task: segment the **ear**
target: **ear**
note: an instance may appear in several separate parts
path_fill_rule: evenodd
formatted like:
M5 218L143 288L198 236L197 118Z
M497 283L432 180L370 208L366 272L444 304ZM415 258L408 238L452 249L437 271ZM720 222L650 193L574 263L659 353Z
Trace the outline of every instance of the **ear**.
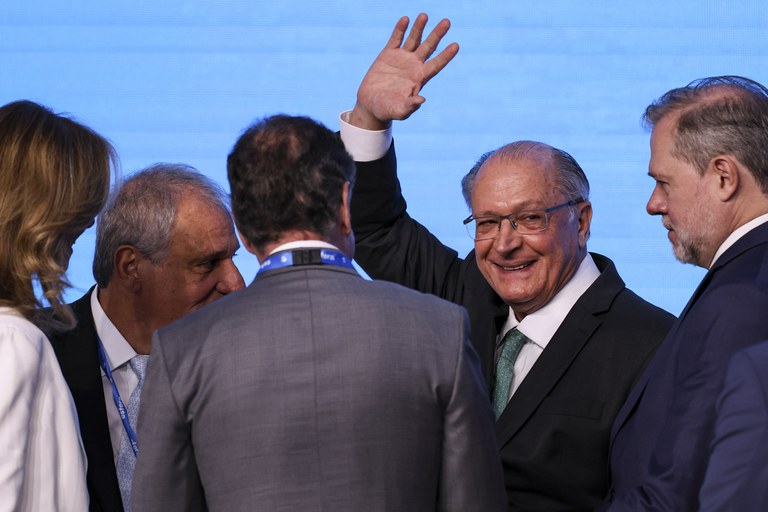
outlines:
M738 190L741 178L740 172L747 172L734 157L730 155L718 155L711 160L705 173L712 173L712 177L715 181L715 195L721 202L726 202L732 199Z
M578 204L577 206L579 242L579 247L583 249L586 248L587 241L590 235L590 229L592 216L593 212L590 201L588 200Z
M141 287L141 283L139 267L144 256L132 245L121 245L116 249L113 264L113 278L120 286L133 293L137 292Z
M342 193L342 200L339 209L339 228L341 235L345 237L348 236L352 233L351 214L350 204L352 192L350 182L344 182Z

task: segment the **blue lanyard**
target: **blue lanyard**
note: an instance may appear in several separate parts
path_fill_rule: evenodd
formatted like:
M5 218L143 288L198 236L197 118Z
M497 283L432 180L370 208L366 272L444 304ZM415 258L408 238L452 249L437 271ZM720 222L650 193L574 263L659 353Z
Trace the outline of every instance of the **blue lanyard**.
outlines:
M119 393L111 371L107 362L103 346L101 340L97 337L99 352L99 359L101 367L111 384L113 399L118 411L126 433L130 442L134 455L138 456L138 446L136 434L130 423L126 409Z
M278 269L291 266L316 265L328 265L339 266L354 269L351 259L342 253L331 249L301 249L297 250L289 250L276 253L270 256L262 263L258 274L266 271Z

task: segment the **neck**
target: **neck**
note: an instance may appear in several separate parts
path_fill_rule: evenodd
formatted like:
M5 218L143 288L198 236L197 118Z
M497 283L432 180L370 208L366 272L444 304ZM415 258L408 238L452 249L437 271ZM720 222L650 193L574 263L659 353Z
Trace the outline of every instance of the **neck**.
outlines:
M138 355L146 355L150 353L152 337L154 328L139 320L146 317L132 298L108 286L107 288L99 289L98 298L100 305L109 319Z

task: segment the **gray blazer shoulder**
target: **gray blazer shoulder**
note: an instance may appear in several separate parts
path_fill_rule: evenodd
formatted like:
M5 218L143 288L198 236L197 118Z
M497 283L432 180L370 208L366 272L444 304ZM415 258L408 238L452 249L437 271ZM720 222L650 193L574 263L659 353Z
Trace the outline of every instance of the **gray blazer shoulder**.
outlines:
M505 510L504 493L489 404L476 355L469 342L467 314L456 305L391 284L365 281L351 271L325 267L302 267L272 271L258 278L245 290L231 295L161 331L155 337L139 422L140 453L134 480L134 509L235 510L323 510L422 511Z

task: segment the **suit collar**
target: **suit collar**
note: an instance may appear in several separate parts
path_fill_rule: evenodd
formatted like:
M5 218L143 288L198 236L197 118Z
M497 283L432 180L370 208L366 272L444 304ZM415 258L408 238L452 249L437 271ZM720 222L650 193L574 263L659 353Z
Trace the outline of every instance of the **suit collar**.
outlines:
M300 266L292 266L280 268L257 274L252 283L253 284L262 281L262 280L293 273L305 271L316 272L340 272L360 277L355 269L337 266L325 265L304 265Z
M97 385L101 388L101 382L97 351L97 337L90 304L90 295L94 288L91 288L85 295L70 305L77 321L76 326L71 330L51 336L53 346L60 364L63 373L73 393L79 389L91 389Z
M526 422L557 383L601 323L600 315L608 311L615 298L625 287L612 262L608 258L592 252L595 263L600 271L600 275L574 305L533 367L510 400L509 405L496 422L496 432L500 446L506 444Z
M552 338L579 299L600 275L600 271L597 267L591 255L586 255L571 278L553 298L540 309L527 315L522 321L518 322L513 315L509 316L505 325L501 332L505 332L516 326L535 344L544 349Z
M717 272L725 266L746 252L758 246L768 243L768 223L764 223L749 231L736 241L719 257L708 271L692 295L679 317L677 323L680 323L692 306L701 295Z
M614 423L611 434L611 447L616 436L636 408L648 382L653 369L659 361L667 360L669 356L667 352L671 350L670 340L674 339L678 330L692 307L712 280L714 275L724 267L746 252L758 246L768 243L768 223L755 227L739 239L718 258L712 268L707 272L662 343L653 359L634 386Z
M710 269L710 272L717 270L731 261L746 251L762 244L768 243L768 223L764 223L756 227L749 231L736 241L720 256L717 259Z
M768 222L768 212L751 220L742 225L729 234L717 250L713 258L713 262L716 263L725 252L747 234L758 227ZM712 263L710 267L715 266Z
M129 362L137 353L109 318L98 301L97 290L89 293L90 297L90 304L94 326L97 337L101 340L109 367L110 371L113 371Z

